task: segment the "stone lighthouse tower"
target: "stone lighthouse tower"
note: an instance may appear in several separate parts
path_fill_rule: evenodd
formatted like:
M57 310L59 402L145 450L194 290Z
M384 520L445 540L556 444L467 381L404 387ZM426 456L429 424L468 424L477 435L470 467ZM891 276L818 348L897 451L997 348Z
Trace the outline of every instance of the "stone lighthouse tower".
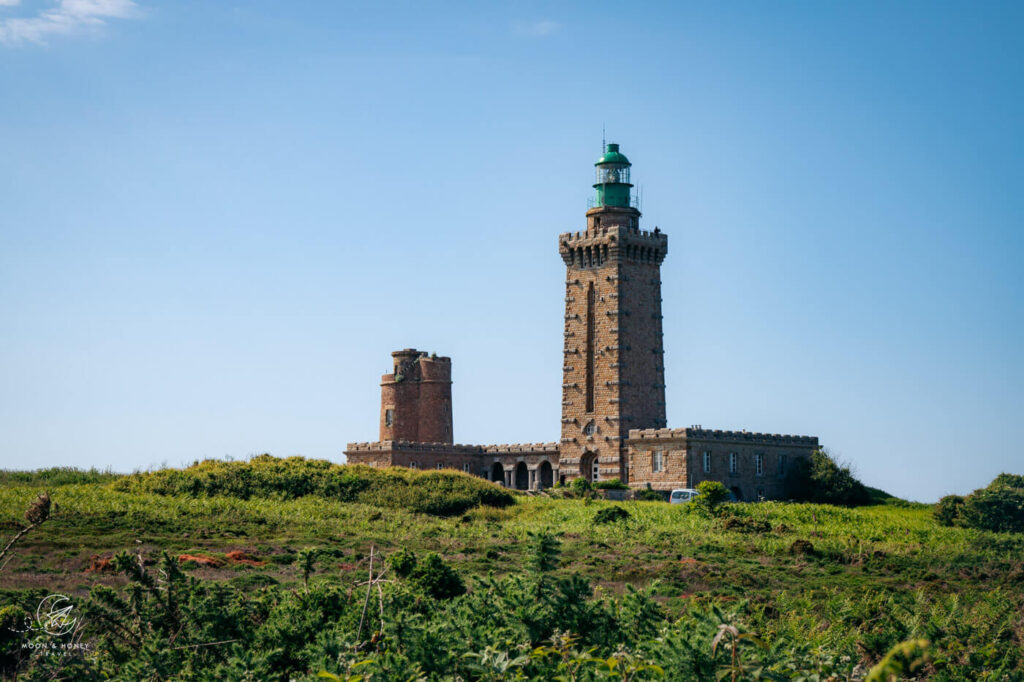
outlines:
M569 479L580 475L590 480L618 478L628 482L626 440L629 429L662 428L666 426L660 266L667 252L667 236L658 231L650 232L639 230L640 213L631 198L630 163L617 144L608 144L604 153L596 163L595 206L586 212L586 230L559 235L559 252L566 266L562 419L559 452L561 473Z

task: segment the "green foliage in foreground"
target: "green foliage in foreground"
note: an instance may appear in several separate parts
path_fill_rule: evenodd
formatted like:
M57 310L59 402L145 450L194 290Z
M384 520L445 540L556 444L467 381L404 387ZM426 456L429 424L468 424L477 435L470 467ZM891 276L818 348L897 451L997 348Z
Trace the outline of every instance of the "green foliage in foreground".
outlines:
M513 503L513 496L497 485L467 474L450 470L422 471L397 467L381 469L359 465L338 465L325 460L313 460L300 457L278 458L268 455L261 455L246 461L205 460L182 470L168 469L125 476L112 484L117 491L146 492L164 495L225 496L246 500L256 496L277 499L293 499L311 495L347 502L356 502L390 508L400 508L441 516L457 515L479 505L503 507Z
M0 665L18 666L20 680L158 679L313 680L321 670L343 679L393 680L722 679L846 680L879 665L878 680L893 674L932 680L1024 680L1024 535L938 525L930 507L882 505L853 508L772 502L722 505L717 515L700 514L694 505L518 497L510 507L475 507L458 516L438 516L311 495L289 499L124 492L93 484L51 488L55 512L23 540L0 577L0 624L20 624L48 593L71 594L89 652L59 659L24 649L26 636L0 626ZM0 540L5 541L25 525L24 511L38 496L38 486L0 486ZM217 569L176 561L178 554L205 554L224 559L231 550L245 550L263 565L227 564ZM84 572L97 554L106 560L127 548L129 556L111 562L119 572ZM630 514L612 523L594 523L597 512L616 507ZM458 579L466 591L432 589ZM807 543L808 551L790 551L796 542Z
M152 567L125 551L112 562L129 583L124 588L95 587L81 609L94 635L90 649L56 657L40 650L19 649L16 639L4 639L0 659L5 674L32 681L53 679L314 680L322 670L330 680L711 680L716 679L849 680L861 660L880 661L869 679L888 681L909 672L940 680L1021 679L1020 624L1006 594L998 591L970 598L930 596L920 591L897 594L826 592L811 605L806 598L783 593L774 607L739 600L725 607L694 598L677 618L669 618L650 590L628 589L617 598L596 593L592 582L577 576L551 576L559 545L550 536L534 535L532 569L501 579L479 578L471 591L432 591L437 581L419 581L416 568L422 563L439 576L455 573L436 553L401 577L375 585L364 581L354 588L317 583L302 591L273 586L248 593L227 585L190 578L166 551ZM839 631L808 628L809 618L845 624ZM9 606L1 617L13 623L28 614Z
M1003 473L998 476L985 488L977 490L965 497L953 495L944 497L935 505L934 516L938 522L946 526L958 526L1000 532L1011 532L1024 533L1024 476Z

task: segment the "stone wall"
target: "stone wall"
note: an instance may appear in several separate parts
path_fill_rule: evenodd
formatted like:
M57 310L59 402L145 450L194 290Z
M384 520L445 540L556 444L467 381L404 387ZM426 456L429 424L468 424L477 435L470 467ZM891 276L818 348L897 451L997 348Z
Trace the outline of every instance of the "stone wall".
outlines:
M558 457L559 447L557 443L542 443L487 445L475 445L428 443L397 440L348 444L345 453L348 463L378 467L397 466L420 469L457 469L498 483L505 486L525 490L534 490L554 485L560 478Z
M632 476L630 482L631 487L650 487L654 489L693 488L704 479L722 481L740 500L782 499L786 497L785 481L787 473L799 460L808 458L819 445L817 437L713 430L697 428L632 430L628 442ZM653 471L653 463L657 452L661 452L662 472ZM735 460L735 471L730 464Z

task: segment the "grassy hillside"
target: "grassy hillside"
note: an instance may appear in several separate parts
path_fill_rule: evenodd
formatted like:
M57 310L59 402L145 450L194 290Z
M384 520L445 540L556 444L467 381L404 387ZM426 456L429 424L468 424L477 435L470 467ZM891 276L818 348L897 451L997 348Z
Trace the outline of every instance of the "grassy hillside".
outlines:
M256 462L263 479L236 463L69 484L46 484L57 509L52 518L26 537L0 576L0 606L29 611L52 591L71 595L86 613L83 634L100 644L93 657L62 664L79 676L165 655L170 677L242 679L247 668L259 679L311 679L320 670L366 674L369 679L514 679L516 674L548 680L576 665L579 679L710 679L723 670L754 680L756 667L781 679L857 678L901 641L929 639L919 670L932 679L1024 680L1024 536L938 526L927 505L888 504L849 509L822 505L771 503L725 505L720 517L658 502L613 503L572 499L512 497L485 482L454 473L436 474L312 465L303 477L276 462ZM437 575L401 578L394 568L366 600L371 550L375 564L405 548L426 567L430 552L463 583L468 593L445 600L431 596ZM33 479L7 477L0 488L0 525L7 539L23 526L22 513L41 490ZM478 487L478 500L495 504L436 513L435 492L460 499ZM731 669L731 629L712 652L712 642L723 623L759 639L737 639L737 668ZM20 665L42 679L57 663L38 654ZM400 497L372 492L377 481L406 480ZM629 517L608 523L594 523L599 511L618 505ZM146 573L168 582L146 607ZM196 610L166 614L171 591ZM7 635L6 666L14 665L20 636ZM303 549L318 548L306 588ZM111 612L119 591L143 601ZM210 623L224 611L241 610L232 625ZM103 618L139 629L129 637ZM198 607L213 596L222 604L211 612ZM197 582L174 582L178 568ZM341 489L330 480L361 479ZM619 661L604 671L596 661ZM126 549L132 560L114 558ZM635 677L620 675L632 665Z

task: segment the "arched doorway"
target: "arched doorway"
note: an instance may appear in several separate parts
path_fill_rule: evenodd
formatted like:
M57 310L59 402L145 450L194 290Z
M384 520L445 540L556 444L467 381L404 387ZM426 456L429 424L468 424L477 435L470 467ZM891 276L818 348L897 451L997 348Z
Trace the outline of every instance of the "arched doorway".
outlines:
M543 489L552 487L553 483L553 471L549 462L545 460L541 464L539 468L539 488Z
M498 483L503 486L505 485L504 468L500 462L494 462L491 467L490 472L490 480Z
M590 452L584 454L580 461L580 474L586 481L594 482L598 480L599 474L599 470L597 454Z
M527 465L523 462L519 462L516 466L515 470L514 485L517 490L527 490L529 486L529 475Z
M734 498L733 502L734 501L738 502L743 500L742 492L739 486L733 486L730 490Z

